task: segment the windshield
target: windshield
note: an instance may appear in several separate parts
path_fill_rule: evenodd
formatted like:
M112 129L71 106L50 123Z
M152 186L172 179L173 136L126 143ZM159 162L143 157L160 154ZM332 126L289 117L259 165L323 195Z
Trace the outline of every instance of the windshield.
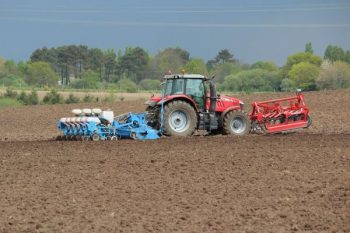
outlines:
M182 94L184 93L184 80L182 79L168 79L166 83L165 94L165 95L169 95Z

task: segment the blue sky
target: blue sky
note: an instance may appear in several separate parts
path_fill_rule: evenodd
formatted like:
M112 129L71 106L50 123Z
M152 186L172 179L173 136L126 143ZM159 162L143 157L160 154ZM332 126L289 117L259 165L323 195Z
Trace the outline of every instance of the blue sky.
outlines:
M288 55L296 52L303 51L306 42L312 42L316 54L322 55L327 45L332 44L341 46L345 49L350 49L350 1L338 0L331 1L321 0L292 0L288 1L266 0L235 1L223 0L214 1L204 0L133 0L129 1L109 0L6 0L0 0L0 56L17 61L28 59L33 51L44 46L51 47L70 44L85 44L90 47L122 49L128 46L141 46L153 55L162 48L179 46L189 51L192 57L200 57L206 60L213 58L220 49L227 48L242 62L251 63L261 60L271 60L280 65L284 64Z

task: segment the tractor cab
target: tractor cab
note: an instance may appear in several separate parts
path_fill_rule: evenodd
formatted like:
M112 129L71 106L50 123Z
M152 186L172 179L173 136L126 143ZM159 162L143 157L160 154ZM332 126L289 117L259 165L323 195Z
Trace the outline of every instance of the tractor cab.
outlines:
M182 75L166 75L164 85L164 94L163 92L165 98L171 98L183 96L191 99L196 107L199 111L205 111L206 109L207 92L206 88L208 88L207 82L207 78L201 75L193 74L186 74ZM209 91L208 94L209 96Z

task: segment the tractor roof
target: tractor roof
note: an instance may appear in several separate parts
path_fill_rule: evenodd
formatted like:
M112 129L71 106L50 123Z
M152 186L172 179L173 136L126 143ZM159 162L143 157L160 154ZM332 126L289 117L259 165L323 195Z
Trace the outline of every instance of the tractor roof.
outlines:
M170 75L166 75L165 74L164 79L178 79L176 78L185 79L206 79L208 78L204 76L199 74L172 74Z

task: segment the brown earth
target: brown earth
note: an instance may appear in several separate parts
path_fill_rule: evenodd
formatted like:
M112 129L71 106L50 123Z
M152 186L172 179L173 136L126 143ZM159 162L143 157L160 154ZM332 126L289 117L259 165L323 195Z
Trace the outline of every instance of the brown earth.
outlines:
M0 232L350 232L350 125L348 121L350 97L350 90L317 92L306 93L306 101L310 107L314 122L310 129L300 132L282 135L269 135L265 136L251 135L243 137L221 136L196 136L185 138L164 138L153 141L141 141L123 140L115 142L59 142L50 140L58 133L54 122L60 117L69 116L70 109L77 107L92 107L88 104L5 108L0 110ZM140 101L93 105L110 109L118 113L130 111L139 112L144 107ZM286 96L282 94L258 94L241 96L245 102Z

